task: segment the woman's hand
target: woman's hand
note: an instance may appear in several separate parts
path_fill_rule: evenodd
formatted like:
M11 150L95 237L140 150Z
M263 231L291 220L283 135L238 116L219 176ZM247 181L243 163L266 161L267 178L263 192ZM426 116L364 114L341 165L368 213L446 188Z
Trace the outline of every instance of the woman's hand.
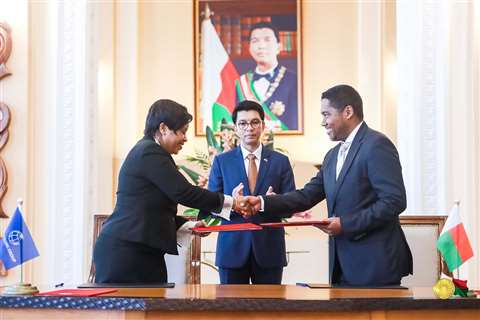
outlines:
M208 180L208 178L204 176L200 175L198 179L198 181L197 185L202 188L207 188Z

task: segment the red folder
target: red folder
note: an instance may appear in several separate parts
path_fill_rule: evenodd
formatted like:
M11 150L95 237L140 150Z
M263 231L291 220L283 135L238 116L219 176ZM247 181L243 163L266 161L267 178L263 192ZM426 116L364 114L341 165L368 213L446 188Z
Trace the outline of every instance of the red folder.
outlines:
M118 290L109 288L107 289L99 288L101 289L64 289L45 292L43 292L36 295L41 296L70 296L87 297L96 296L109 293L115 292Z
M307 220L303 221L297 221L285 222L265 223L261 223L260 226L265 227L279 228L282 227L303 226L324 225L328 225L330 222L326 220L318 221L310 220Z
M240 224L230 224L213 226L205 227L199 227L191 228L192 231L197 232L204 232L237 231L257 230L261 230L262 228L261 226L251 223L242 223Z

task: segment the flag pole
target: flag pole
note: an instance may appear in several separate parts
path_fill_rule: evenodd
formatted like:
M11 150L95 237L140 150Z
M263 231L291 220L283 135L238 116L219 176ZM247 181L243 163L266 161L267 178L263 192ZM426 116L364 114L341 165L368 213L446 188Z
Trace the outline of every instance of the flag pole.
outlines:
M23 207L22 209L23 204L23 200L22 198L18 198L17 201L17 206L20 211L21 214L23 214ZM20 266L20 284L23 284L23 273L24 271L23 266L23 262ZM23 261L23 241L24 240L20 241L20 260ZM23 229L22 232L23 234Z
M207 2L206 4L205 9L205 11L201 13L204 15L204 19L210 19L210 17L214 14L213 10L212 12Z
M454 203L457 207L458 213L460 216L460 200L455 200ZM459 267L456 269L457 273L456 271L457 275L457 279L460 279L459 270L460 266L457 266ZM458 235L457 233L457 237L458 239ZM459 240L457 239L456 239L457 241Z

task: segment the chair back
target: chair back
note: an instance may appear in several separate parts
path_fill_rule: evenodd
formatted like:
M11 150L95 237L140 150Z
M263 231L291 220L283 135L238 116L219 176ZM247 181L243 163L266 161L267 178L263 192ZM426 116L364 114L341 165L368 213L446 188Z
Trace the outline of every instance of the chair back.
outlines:
M401 226L405 234L408 243L412 252L413 260L413 275L402 278L402 285L407 287L418 286L433 286L440 277L443 269L441 256L436 247L436 242L446 220L446 216L431 216L409 215L401 215L400 220Z
M110 214L94 214L93 234L92 249L92 257L90 269L88 278L88 282L89 282L93 283L95 279L95 266L93 260L93 249L95 245L97 239L104 223L108 218Z
M179 248L179 256L169 255L165 255L165 259L168 272L169 282L181 283L198 284L200 283L200 256L201 244L200 237L195 236L192 241L191 245L187 248ZM96 272L93 260L93 250L96 241L99 235L103 225L110 215L108 214L101 213L94 215L92 251L92 257L88 281L92 283L95 281L95 274Z

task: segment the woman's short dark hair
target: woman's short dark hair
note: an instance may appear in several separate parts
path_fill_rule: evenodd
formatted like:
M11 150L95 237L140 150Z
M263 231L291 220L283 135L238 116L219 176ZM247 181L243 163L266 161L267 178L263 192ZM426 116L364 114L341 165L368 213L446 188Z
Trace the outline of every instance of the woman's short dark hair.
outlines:
M245 101L240 102L235 108L232 113L232 119L234 123L236 123L238 111L248 111L252 110L258 112L262 121L264 120L265 114L263 109L261 105L257 102L248 100L243 100Z
M186 107L174 101L167 99L160 99L153 103L149 110L146 120L144 134L152 138L162 122L171 130L175 132L183 127L187 124L191 122L193 118L191 114L189 114Z

